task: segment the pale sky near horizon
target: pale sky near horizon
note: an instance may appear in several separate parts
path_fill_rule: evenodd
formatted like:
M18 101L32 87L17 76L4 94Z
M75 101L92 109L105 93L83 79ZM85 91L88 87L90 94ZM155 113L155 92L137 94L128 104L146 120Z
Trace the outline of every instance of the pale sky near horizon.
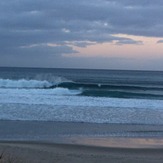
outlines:
M45 0L0 0L0 66L33 67L66 68L80 68L113 69L142 70L163 70L163 0L135 0L137 1L129 0Z

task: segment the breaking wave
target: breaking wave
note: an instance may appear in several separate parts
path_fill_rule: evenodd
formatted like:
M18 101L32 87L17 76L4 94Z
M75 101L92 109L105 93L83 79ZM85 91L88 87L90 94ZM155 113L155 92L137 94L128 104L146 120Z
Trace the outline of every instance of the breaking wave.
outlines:
M16 80L4 79L0 79L0 88L44 88L51 87L53 84L45 80L44 81L32 80L28 80L24 79Z
M162 100L163 98L163 87L161 86L156 87L152 86L136 85L120 85L122 84L117 85L93 83L81 83L70 81L64 78L58 77L53 77L53 81L52 79L48 80L44 79L37 79L39 78L33 79L20 79L16 80L6 79L0 79L0 88L9 89L45 89L43 90L44 92L46 88L47 89L53 90L53 94L60 95L73 95L89 96L94 97L105 97L122 98L126 98L147 99L157 99Z
M59 96L62 95L77 95L82 93L82 90L80 89L71 89L62 87L58 87L59 83L63 82L62 81L61 78L56 78L56 80L52 82L50 82L46 80L32 80L22 79L16 80L4 79L0 79L0 86L1 90L0 92L4 94L6 92L6 88L8 93L11 92L11 93L13 92L17 93L17 89L21 89L21 93L25 93L36 94L34 93L38 94L38 93L47 95L51 94Z

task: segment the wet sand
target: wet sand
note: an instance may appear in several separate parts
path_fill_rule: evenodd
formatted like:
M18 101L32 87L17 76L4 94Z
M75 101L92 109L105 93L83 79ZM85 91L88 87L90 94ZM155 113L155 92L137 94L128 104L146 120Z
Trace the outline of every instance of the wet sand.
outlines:
M9 163L7 162L16 163L78 163L108 163L155 163L162 163L163 157L163 138L162 134L163 130L163 125L129 125L125 124L121 125L117 124L100 124L78 123L47 122L9 121L0 121L0 163Z
M8 142L2 143L1 141L0 146L0 150L1 154L4 150L4 153L0 161L2 163L2 162L7 163L7 162L22 163L99 163L97 162L104 163L108 163L106 162L115 163L162 163L163 157L163 149L143 148L125 148L115 147L117 148L106 147L88 146L84 145L62 144L49 143L33 142Z

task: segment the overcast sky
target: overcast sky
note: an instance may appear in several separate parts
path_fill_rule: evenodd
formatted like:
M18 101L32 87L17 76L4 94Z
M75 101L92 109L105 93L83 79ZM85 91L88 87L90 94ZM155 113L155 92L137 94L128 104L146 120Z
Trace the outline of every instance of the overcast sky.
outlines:
M163 0L45 0L0 0L0 66L34 67L70 68L87 68L120 69L131 69L154 70L163 70Z

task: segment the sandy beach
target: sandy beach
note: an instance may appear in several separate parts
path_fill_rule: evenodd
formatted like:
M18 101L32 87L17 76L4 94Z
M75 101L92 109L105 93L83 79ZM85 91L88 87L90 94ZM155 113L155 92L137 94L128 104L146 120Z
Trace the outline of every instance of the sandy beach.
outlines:
M63 144L46 143L36 142L8 142L2 143L1 141L0 146L0 153L4 152L4 153L0 161L2 163L12 162L13 163L78 163L97 163L99 162L104 163L108 162L115 163L139 163L137 162L146 163L162 163L163 157L162 152L163 154L163 149L143 148L116 148L88 146L81 145Z
M55 122L17 121L0 121L0 163L9 163L7 162L17 163L75 163L79 162L84 163L94 163L99 162L104 163L108 162L115 163L135 163L139 162L144 163L162 163L163 157L163 140L161 135L163 130L163 125L149 125L105 124L76 123ZM144 136L140 134L144 132ZM128 135L124 135L125 132Z

